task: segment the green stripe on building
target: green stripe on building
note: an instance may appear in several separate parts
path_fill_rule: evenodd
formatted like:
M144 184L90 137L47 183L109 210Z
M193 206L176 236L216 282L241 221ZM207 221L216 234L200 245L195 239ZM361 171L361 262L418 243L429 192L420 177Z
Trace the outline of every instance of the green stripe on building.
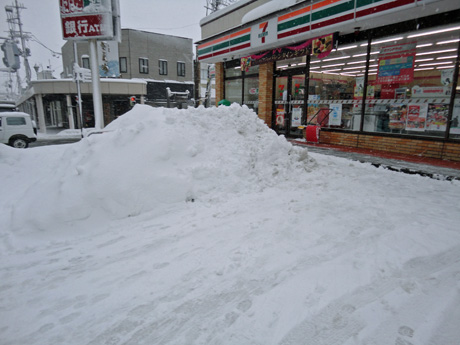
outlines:
M326 9L317 11L318 12L313 12L312 17L312 22L332 16L340 14L347 11L354 10L354 0L351 0Z
M386 0L357 0L356 6L357 8L366 6L374 4L385 1Z
M250 35L246 35L238 37L237 37L230 40L230 46L237 45L244 42L250 41Z
M198 55L202 55L212 52L213 48L211 45L210 47L204 48L198 51Z
M208 47L201 49L198 51L198 55L203 55L207 54L227 48L246 42L250 41L250 34L242 36L240 36L217 44L213 46Z
M307 24L310 22L310 14L307 15L284 22L285 23L278 24L278 32L293 28L294 27L302 25Z

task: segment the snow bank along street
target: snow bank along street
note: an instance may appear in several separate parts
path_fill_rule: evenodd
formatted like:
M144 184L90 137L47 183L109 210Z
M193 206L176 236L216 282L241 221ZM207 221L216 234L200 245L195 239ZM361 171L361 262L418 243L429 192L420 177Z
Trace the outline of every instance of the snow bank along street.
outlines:
M88 137L77 143L20 150L0 146L1 211L0 250L0 345L87 344L278 344L455 345L460 340L460 181L442 181L384 170L346 159L310 153L292 145L272 131L249 109L238 106L181 110L152 108L139 105L106 127L106 133Z

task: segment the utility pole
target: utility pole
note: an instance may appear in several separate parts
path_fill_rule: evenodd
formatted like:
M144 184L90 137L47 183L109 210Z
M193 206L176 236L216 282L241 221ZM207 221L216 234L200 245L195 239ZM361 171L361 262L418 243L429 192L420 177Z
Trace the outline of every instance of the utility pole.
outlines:
M207 0L205 8L207 9L207 11L206 15L208 15L214 12L215 12L223 7L229 6L230 5L237 1L238 0Z
M20 39L22 48L21 55L23 57L27 83L29 84L31 80L31 71L28 59L28 56L30 56L30 49L26 47L26 41L30 38L29 33L25 33L23 30L23 25L20 16L20 10L26 9L22 4L20 5L18 4L18 0L15 0L14 4L10 6L5 6L5 10L7 15L7 21L9 25L10 36L11 40L15 41L16 39Z

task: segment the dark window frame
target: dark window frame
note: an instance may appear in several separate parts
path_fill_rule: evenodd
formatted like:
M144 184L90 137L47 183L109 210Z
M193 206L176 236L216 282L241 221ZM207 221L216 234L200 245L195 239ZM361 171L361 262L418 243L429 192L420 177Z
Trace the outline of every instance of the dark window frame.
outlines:
M148 74L149 72L149 62L148 58L139 58L139 73L142 74Z
M128 73L128 69L127 58L125 57L120 57L119 60L120 73ZM124 63L121 62L123 61Z
M177 76L181 77L185 77L186 75L186 67L185 62L177 62Z
M166 60L159 60L159 74L162 75L168 75L168 61Z

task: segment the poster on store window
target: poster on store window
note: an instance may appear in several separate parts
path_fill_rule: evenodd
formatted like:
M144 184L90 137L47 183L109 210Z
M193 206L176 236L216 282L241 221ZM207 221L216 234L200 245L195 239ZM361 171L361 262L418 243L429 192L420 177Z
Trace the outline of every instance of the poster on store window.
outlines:
M454 70L453 68L451 69L443 69L441 72L441 81L442 85L446 86L450 86L453 81L454 75Z
M408 83L413 81L414 75L414 65L416 50L416 43L414 42L409 43L387 46L383 47L380 51L378 62L378 71L377 82L382 84L397 83Z
M460 134L460 103L456 103L454 106L452 118L451 128L450 133L453 134Z
M364 86L364 77L356 77L356 84L354 88L354 99L361 99L363 98Z
M428 104L408 104L408 109L406 127L407 130L416 131L424 131L426 126L426 121L428 109Z
M291 125L292 127L296 127L301 126L302 112L302 107L292 108L292 114Z
M342 111L342 104L330 104L329 107L330 111L329 118L329 125L332 126L339 126L341 125Z
M390 106L389 117L389 128L393 130L400 130L405 129L406 125L407 113L407 105L403 104L393 104Z
M276 111L276 125L279 127L284 127L285 114L285 110L283 105L278 107Z
M317 124L317 119L315 116L319 111L320 108L318 104L308 104L307 115L307 124Z
M447 127L448 110L449 106L445 104L428 104L427 121L426 130L435 131L445 131Z

